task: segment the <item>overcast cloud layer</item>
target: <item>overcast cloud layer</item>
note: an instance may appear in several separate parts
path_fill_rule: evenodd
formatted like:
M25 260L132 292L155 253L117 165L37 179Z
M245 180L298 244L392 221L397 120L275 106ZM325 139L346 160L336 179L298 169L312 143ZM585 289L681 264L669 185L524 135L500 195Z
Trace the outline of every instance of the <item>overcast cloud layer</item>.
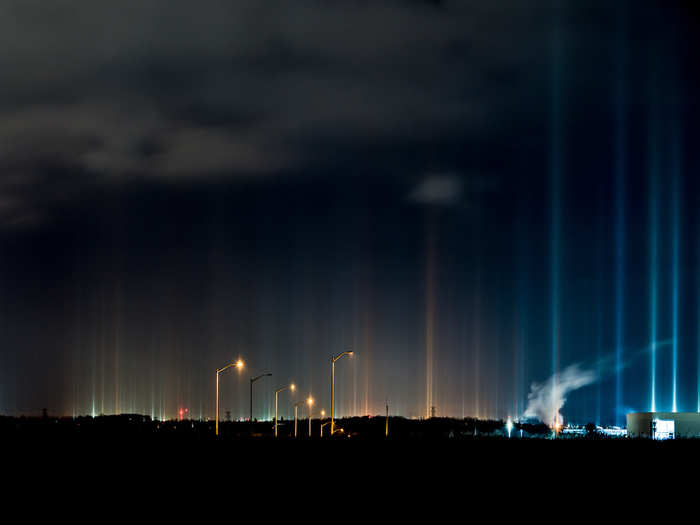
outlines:
M0 222L5 226L40 223L45 208L92 187L123 179L144 178L173 180L226 177L245 179L338 170L351 155L356 172L403 173L416 186L428 173L458 171L469 178L472 166L455 166L447 154L417 155L408 173L387 156L385 163L361 163L364 153L402 148L421 150L431 143L454 144L476 151L485 142L520 137L524 139L547 122L535 110L546 108L553 17L558 17L573 37L572 51L577 53L575 35L598 32L599 38L585 40L585 53L591 64L605 56L612 25L609 12L595 7L559 12L533 2L311 1L288 2L220 1L127 1L109 5L81 0L51 1L7 0L0 7L0 171ZM584 76L587 62L576 66Z

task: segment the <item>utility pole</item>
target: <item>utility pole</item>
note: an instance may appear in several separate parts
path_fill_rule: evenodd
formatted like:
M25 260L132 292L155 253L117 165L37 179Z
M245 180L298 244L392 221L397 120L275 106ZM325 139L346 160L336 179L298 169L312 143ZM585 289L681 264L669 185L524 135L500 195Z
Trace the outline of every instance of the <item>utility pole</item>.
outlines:
M389 412L388 399L385 401L386 405L386 411L385 430L385 437L388 437L389 431Z

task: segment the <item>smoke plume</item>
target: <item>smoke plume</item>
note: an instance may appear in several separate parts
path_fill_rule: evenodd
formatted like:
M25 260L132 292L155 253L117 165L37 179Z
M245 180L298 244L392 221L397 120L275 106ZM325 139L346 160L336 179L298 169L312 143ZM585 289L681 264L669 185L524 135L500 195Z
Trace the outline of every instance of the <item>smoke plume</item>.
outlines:
M528 405L523 417L530 418L536 418L552 426L557 422L562 422L562 417L560 411L567 399L568 393L593 383L600 379L597 369L585 368L579 363L570 366L546 381L539 383L533 383L528 397Z
M631 365L636 359L647 354L652 349L659 351L671 345L674 340L667 340L657 341L645 348L627 352L627 360L619 365L615 365L615 356L611 354L601 359L596 363L586 366L580 363L573 364L547 380L539 383L532 383L528 399L528 405L523 415L526 418L536 418L551 426L564 422L560 411L566 402L569 393L596 382L608 375L624 369Z

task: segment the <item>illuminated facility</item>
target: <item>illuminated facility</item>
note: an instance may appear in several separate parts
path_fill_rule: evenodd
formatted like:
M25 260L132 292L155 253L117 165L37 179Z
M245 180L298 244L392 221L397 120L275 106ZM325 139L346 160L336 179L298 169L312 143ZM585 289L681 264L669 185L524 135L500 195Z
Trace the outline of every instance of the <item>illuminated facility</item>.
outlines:
M695 438L700 437L700 413L690 412L639 412L639 413L627 413L627 427L628 437L634 438L670 439L679 438Z

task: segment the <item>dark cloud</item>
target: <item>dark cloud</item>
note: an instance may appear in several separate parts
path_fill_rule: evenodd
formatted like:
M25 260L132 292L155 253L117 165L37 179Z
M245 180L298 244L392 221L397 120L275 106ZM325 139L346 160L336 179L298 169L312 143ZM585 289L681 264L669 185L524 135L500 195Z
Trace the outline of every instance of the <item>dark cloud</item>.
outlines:
M0 66L3 73L0 101L0 169L28 182L0 186L4 209L24 213L34 205L32 178L46 163L89 175L97 183L118 178L177 179L244 178L338 169L351 156L358 171L369 172L389 161L382 149L414 149L411 177L434 170L435 158L445 153L432 144L459 143L464 150L487 141L509 147L514 140L546 125L552 20L559 19L569 29L572 51L595 60L608 51L616 14L599 6L554 9L521 1L487 3L446 1L317 2L206 1L196 5L181 0L144 3L130 0L111 6L84 0L51 2L9 0L0 7ZM446 168L468 171L482 168L471 162L456 166ZM589 75L587 60L572 75ZM372 156L357 156L357 150L375 152ZM595 31L598 38L576 39ZM395 173L406 173L406 167L396 165ZM13 212L5 211L5 221L12 221Z
M419 204L434 205L452 205L457 203L461 197L463 189L462 181L458 175L450 173L432 174L428 175L412 190L408 196L408 200Z

